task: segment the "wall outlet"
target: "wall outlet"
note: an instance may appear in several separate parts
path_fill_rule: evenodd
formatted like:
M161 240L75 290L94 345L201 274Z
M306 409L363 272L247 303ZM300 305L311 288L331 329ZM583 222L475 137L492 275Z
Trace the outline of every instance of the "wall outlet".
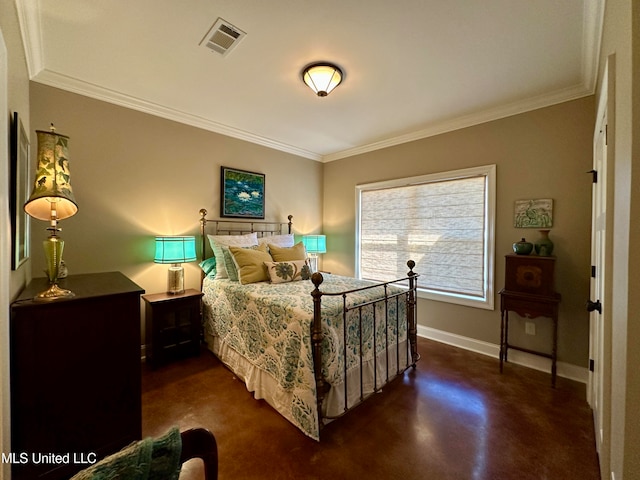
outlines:
M528 335L535 335L535 323L531 322L525 322L525 333Z

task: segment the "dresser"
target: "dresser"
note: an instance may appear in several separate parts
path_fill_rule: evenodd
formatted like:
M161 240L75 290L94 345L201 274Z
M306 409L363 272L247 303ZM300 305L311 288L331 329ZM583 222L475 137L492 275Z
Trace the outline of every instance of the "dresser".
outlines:
M45 278L34 279L11 305L10 331L11 407L12 479L65 479L97 460L124 447L141 436L140 296L145 291L120 272L72 275L58 282L59 286L75 293L75 297L50 301L33 301L33 297L48 286Z
M507 361L509 349L517 350L551 359L551 375L552 387L556 382L558 312L561 296L555 290L555 257L550 256L520 255L510 254L505 256L505 288L500 291L501 325L500 348L500 372L503 373L503 363ZM548 318L552 324L552 342L550 351L546 352L538 351L514 345L509 342L509 312L514 312L525 318L534 318L541 317Z

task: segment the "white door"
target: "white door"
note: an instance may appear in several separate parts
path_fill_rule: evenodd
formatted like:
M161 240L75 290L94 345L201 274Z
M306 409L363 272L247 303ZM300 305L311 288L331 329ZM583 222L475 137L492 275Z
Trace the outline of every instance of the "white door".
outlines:
M592 209L591 257L592 271L588 308L590 312L590 370L588 390L588 400L593 411L596 445L600 460L601 472L608 472L610 459L610 393L611 371L611 325L609 300L611 253L612 217L606 206L611 205L612 158L608 149L608 137L613 133L608 120L609 103L614 93L609 91L607 78L613 65L608 65L605 75L594 137Z

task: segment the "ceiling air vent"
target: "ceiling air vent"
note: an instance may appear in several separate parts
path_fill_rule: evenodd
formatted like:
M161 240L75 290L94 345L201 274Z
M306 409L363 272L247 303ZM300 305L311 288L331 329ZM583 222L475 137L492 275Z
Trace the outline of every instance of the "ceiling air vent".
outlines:
M230 52L241 40L247 34L228 22L220 18L219 17L206 34L200 43L200 45L204 45L210 49L224 56Z

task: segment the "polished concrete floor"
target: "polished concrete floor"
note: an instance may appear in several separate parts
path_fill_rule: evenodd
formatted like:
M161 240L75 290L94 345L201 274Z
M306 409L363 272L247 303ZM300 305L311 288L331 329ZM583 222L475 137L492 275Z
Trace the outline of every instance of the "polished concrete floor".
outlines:
M182 430L199 426L211 429L219 443L219 479L339 479L542 480L587 480L600 478L590 409L585 400L585 385L559 377L555 390L550 385L550 374L507 363L504 374L499 373L498 360L424 339L419 339L419 350L422 357L415 371L410 371L355 410L324 428L319 442L309 439L264 402L255 400L240 382L207 350L198 357L175 362L153 371L143 368L143 436L158 436L175 424ZM201 478L199 460L193 460L184 465L181 479Z

